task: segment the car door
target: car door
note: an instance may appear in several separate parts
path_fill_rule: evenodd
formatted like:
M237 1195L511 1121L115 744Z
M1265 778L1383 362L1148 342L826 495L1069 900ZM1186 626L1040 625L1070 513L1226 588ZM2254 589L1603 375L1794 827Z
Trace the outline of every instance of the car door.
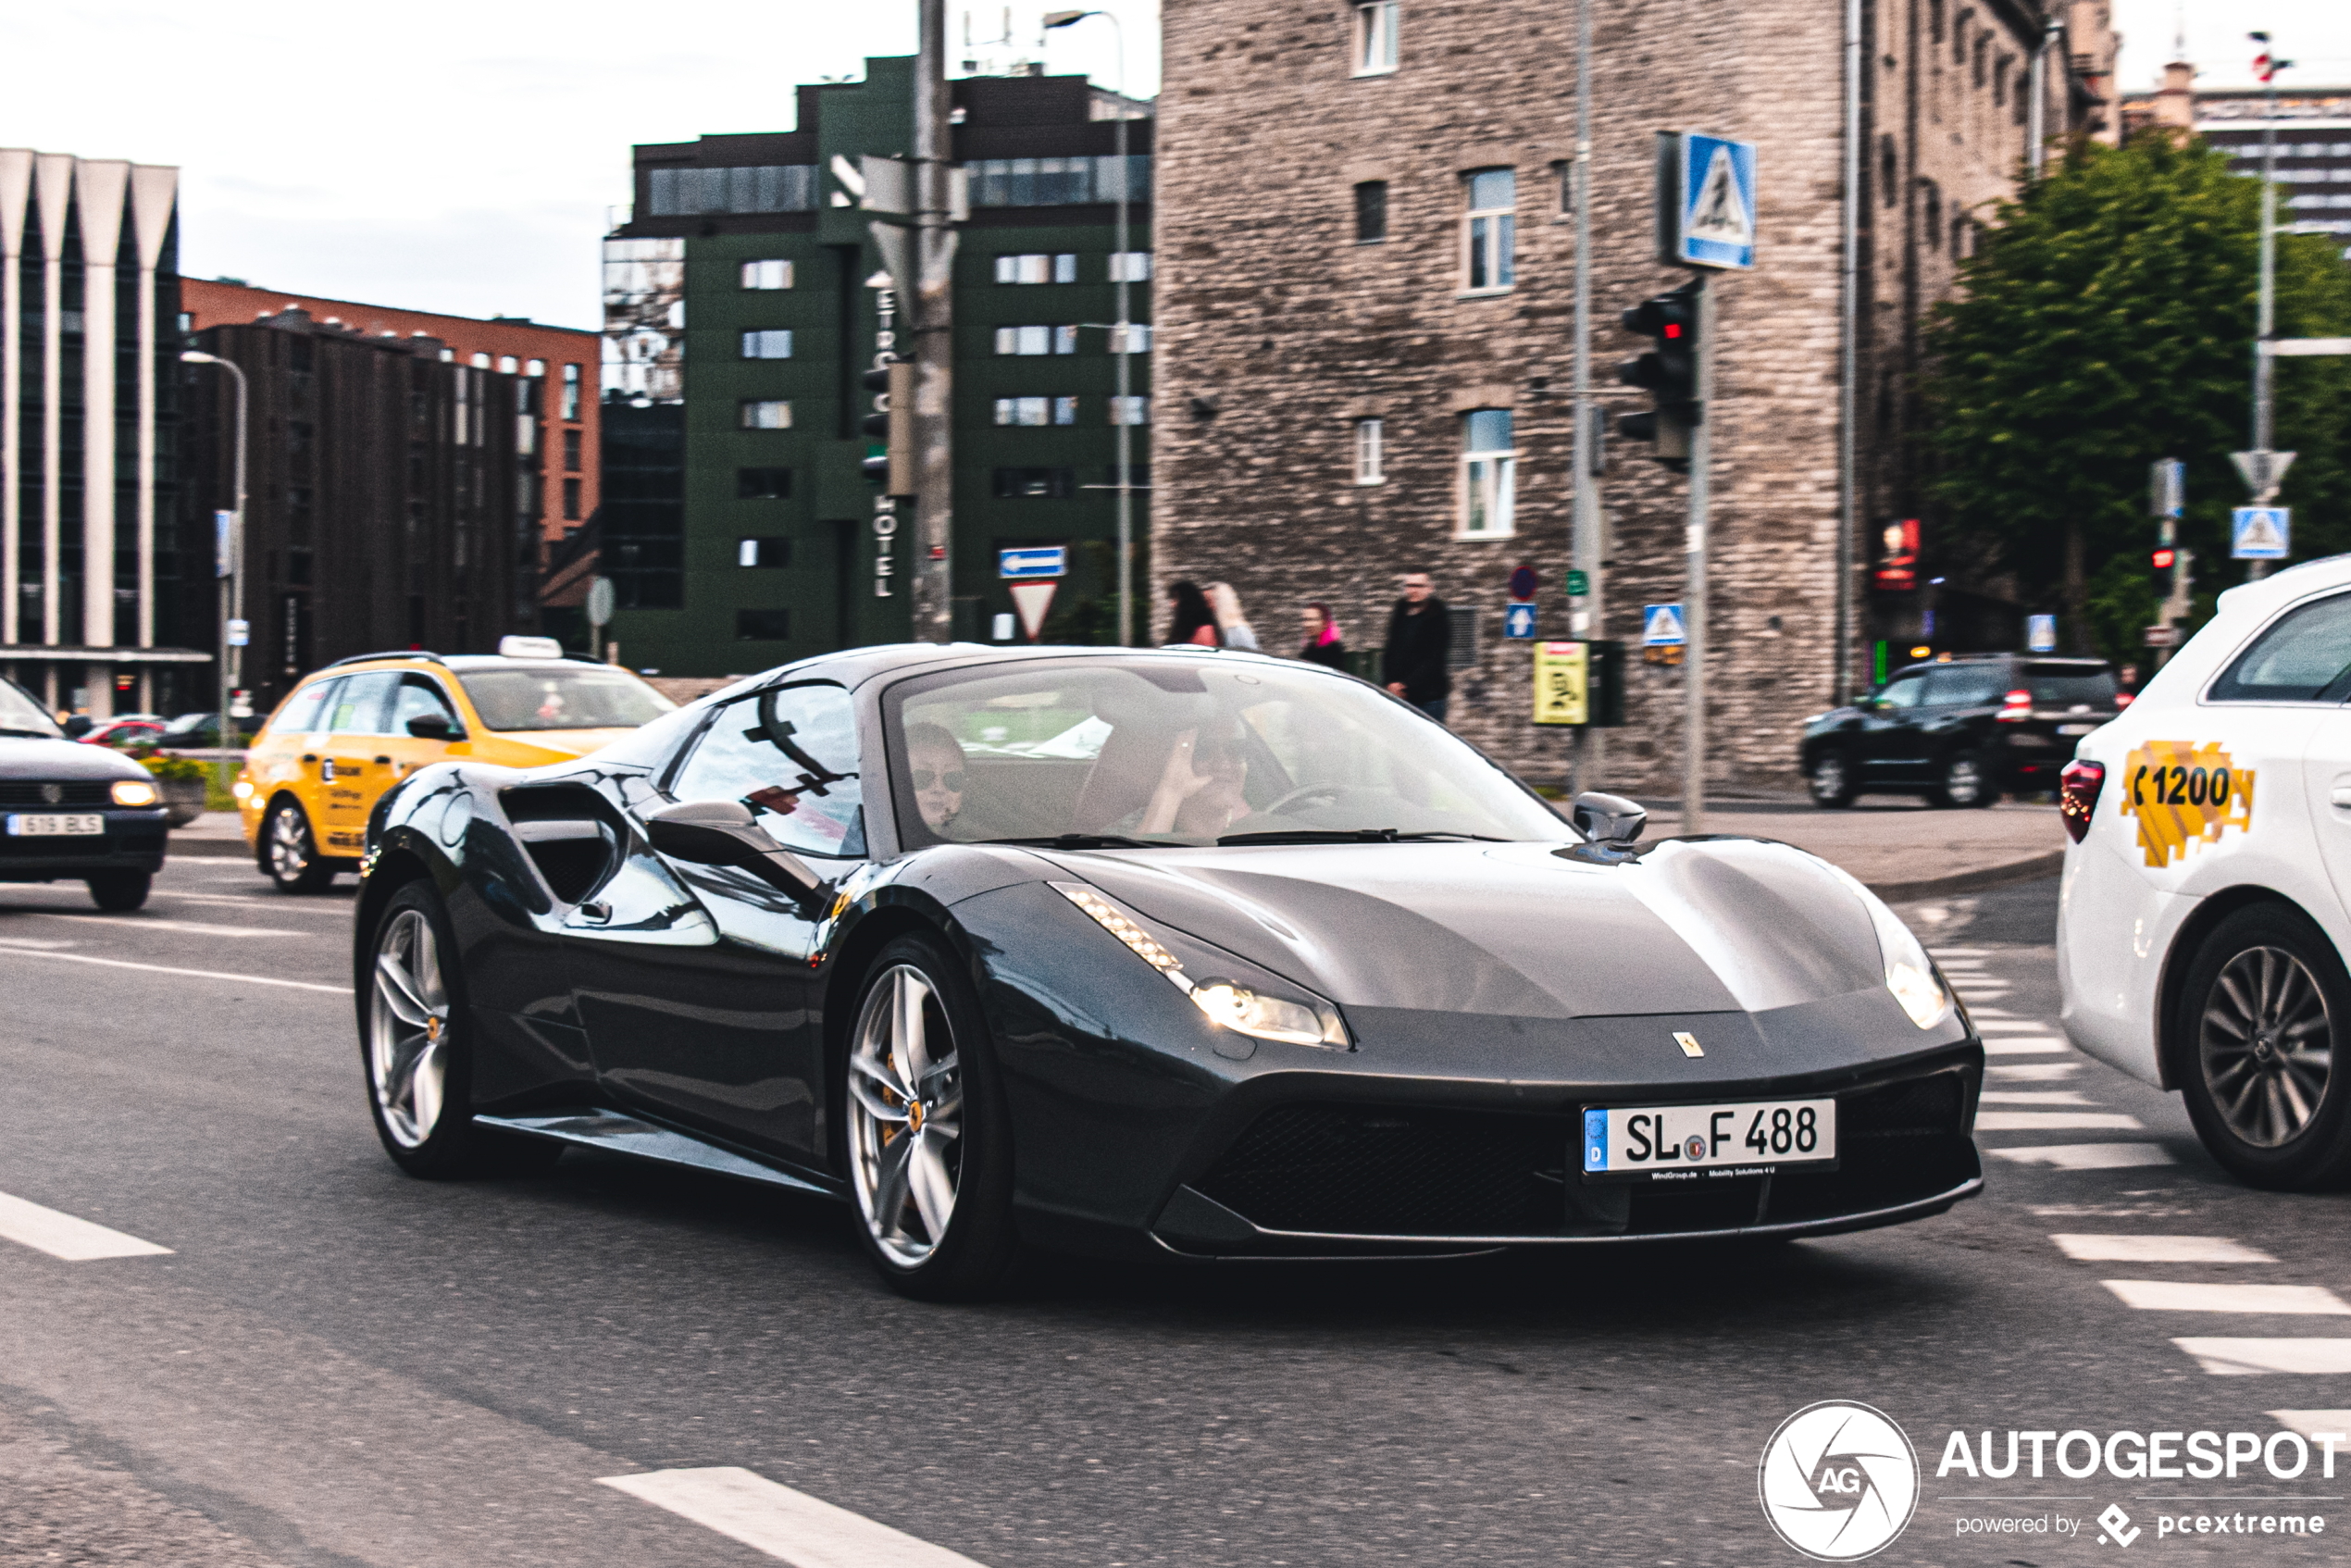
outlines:
M384 751L386 715L402 678L398 671L360 672L346 677L333 697L326 748L320 759L314 825L323 852L331 856L353 857L361 852L368 811L391 779L392 759Z
M1868 783L1915 783L1927 779L1930 762L1926 740L1920 728L1921 709L1926 692L1923 674L1903 674L1892 680L1874 697L1862 722L1859 747L1861 779Z
M642 778L612 779L613 797L632 820L641 844L611 884L576 913L566 939L595 960L576 993L600 1076L616 1095L759 1149L819 1164L825 1156L823 1032L816 979L808 964L824 911L807 909L746 871L666 860L641 843L644 818L679 801L732 800L750 805L769 835L837 882L865 855L860 769L852 701L844 689L826 682L775 689L720 706L688 743L658 789Z

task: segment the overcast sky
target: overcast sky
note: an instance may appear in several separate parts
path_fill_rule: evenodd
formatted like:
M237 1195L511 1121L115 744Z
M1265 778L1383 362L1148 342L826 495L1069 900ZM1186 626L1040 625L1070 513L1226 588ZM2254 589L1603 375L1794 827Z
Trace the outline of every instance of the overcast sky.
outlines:
M478 316L506 312L582 328L598 326L597 243L612 206L628 201L630 143L790 128L794 84L860 72L864 56L914 50L912 0L673 0L658 6L592 0L559 5L501 0L405 0L390 9L286 0L218 0L203 7L152 0L22 0L0 6L0 54L13 68L0 104L0 144L181 166L182 269L310 293ZM2328 0L2116 0L2125 87L2151 85L2170 54L2179 15L2208 86L2244 82L2251 53L2244 30L2266 26L2305 68L2288 81L2351 82L2351 2ZM967 15L977 54L1002 62L1037 56L1039 3L1012 6L1010 45L985 43L1005 30L1005 6L951 5L958 59ZM1044 53L1051 68L1117 79L1113 31L1091 19L1053 34ZM1157 0L1099 0L1127 27L1131 91L1157 91ZM1487 0L1498 5L1569 4L1571 0Z

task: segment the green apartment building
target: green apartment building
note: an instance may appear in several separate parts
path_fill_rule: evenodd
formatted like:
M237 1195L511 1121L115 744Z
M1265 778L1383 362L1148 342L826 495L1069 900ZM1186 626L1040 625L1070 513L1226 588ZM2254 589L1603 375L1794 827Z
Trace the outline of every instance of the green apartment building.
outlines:
M855 188L860 156L911 153L913 58L871 58L864 81L800 87L798 130L637 146L633 218L605 240L604 502L579 541L615 586L618 608L609 630L624 664L674 677L743 673L840 647L905 640L911 634L911 528L898 539L886 574L863 459L881 448L860 429L874 401L860 379L877 360L887 280ZM1051 641L1113 641L1117 420L1150 422L1149 326L1114 342L1116 278L1128 276L1133 320L1150 322L1150 106L1095 89L1080 77L1003 77L954 81L954 145L970 193L956 260L953 576L955 636L985 642L1018 637L999 550L1065 545L1070 566L1043 631ZM1140 541L1148 537L1148 492L1136 494L1138 630L1150 619ZM1148 429L1133 430L1133 484L1148 486ZM1115 204L1124 181L1129 203L1130 249L1115 250ZM1120 349L1129 352L1130 401L1114 400ZM1115 157L1119 117L1126 117L1128 157Z

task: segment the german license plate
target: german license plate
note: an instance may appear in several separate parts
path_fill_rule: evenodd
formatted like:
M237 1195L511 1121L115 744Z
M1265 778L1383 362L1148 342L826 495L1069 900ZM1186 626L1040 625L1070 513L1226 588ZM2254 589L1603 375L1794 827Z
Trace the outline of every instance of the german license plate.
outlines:
M44 814L41 815L12 815L8 819L8 831L12 836L26 837L104 835L106 819L98 814Z
M2061 736L2078 736L2091 734L2098 726L2087 723L2059 724L2056 728L2056 733Z
M1587 1177L1690 1176L1704 1171L1765 1170L1783 1166L1832 1164L1836 1161L1836 1102L1832 1099L1797 1101L1586 1109L1582 1168Z

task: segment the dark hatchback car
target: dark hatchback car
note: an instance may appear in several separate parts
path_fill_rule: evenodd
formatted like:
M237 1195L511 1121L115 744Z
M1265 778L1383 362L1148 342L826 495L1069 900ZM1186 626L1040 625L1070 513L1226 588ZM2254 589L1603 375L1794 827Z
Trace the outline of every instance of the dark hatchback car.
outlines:
M0 882L83 881L100 908L127 911L143 905L166 852L166 815L158 788L143 767L115 752L69 740L40 703L11 682L0 678Z
M1920 793L1943 807L1989 806L2004 791L2022 793L2054 790L2079 738L2113 718L2129 699L2119 695L2113 668L2103 660L1990 654L1914 666L1899 670L1871 696L1810 719L1801 742L1800 764L1816 805L1840 809L1866 792Z

